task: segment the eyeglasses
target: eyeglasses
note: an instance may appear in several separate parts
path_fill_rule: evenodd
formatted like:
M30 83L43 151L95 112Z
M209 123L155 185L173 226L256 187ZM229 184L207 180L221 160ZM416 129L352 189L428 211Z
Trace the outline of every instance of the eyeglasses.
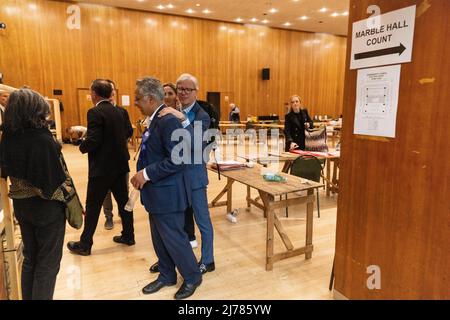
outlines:
M197 90L194 88L185 88L177 87L177 92L187 93L190 94L191 92Z

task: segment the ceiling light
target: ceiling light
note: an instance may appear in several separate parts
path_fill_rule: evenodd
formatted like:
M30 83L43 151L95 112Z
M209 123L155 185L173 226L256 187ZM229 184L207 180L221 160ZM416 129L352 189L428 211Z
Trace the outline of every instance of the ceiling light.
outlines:
M171 4L168 4L166 7L170 9L174 8L175 7Z
M243 19L239 17L240 18L238 18L234 21L238 22L242 22L243 20Z
M198 3L197 2L196 7L200 7L200 4Z
M328 9L325 7L324 7L320 9L319 12L327 12Z
M278 10L274 8L272 8L268 11L271 13L275 13L279 11Z
M254 18L253 18L249 21L254 22L258 21L258 19Z
M261 23L267 24L269 21L267 19L265 19L261 21L263 22Z
M337 17L339 14L337 12L333 12L335 13L331 14L332 17Z
M208 14L212 12L211 11L207 9L205 9L202 11L204 14Z
M292 24L289 22L287 22L282 25L286 26L290 26Z
M160 5L156 7L159 9L162 10L164 9L164 6L162 5Z
M146 0L136 0L139 2L144 2Z
M191 14L195 12L195 11L189 8L189 9L186 10L187 13Z
M308 18L308 17L304 15L305 16L303 16L299 19L303 20L307 20Z

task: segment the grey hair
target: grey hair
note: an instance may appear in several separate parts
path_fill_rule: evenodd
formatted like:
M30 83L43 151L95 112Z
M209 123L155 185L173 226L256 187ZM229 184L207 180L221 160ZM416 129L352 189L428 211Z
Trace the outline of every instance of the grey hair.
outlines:
M200 89L199 88L199 84L197 78L190 74L186 73L182 74L181 74L177 80L176 83L177 84L182 81L187 81L185 80L191 81L194 85L196 90Z
M136 81L137 91L140 95L147 97L151 96L152 97L159 102L162 102L164 98L164 90L162 85L160 81L153 77L147 76L145 77Z
M23 130L29 128L43 128L48 126L46 119L50 114L50 109L49 105L39 93L29 89L20 89L11 93L8 101L3 124L3 130L13 132Z

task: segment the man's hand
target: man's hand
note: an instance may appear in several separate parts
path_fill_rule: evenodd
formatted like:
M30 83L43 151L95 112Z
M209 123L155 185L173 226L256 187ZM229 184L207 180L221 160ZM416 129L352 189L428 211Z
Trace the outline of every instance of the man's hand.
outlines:
M134 188L141 190L147 181L145 179L143 172L144 169L143 169L138 172L131 178L131 182Z
M297 148L298 148L298 146L295 142L291 142L290 146L290 150Z
M172 114L181 121L187 120L184 114L184 113L170 107L165 107L167 108L163 108L158 114L158 117L162 117L168 114Z

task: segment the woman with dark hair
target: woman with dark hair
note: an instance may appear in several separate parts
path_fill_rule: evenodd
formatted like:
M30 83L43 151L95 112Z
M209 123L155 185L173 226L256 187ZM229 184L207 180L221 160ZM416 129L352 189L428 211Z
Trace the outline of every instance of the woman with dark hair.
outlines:
M5 113L5 117L1 129L3 133L0 145L0 160L1 174L3 178L9 177L11 182L9 197L13 199L14 212L20 226L24 248L23 252L24 258L21 281L23 300L49 300L53 298L56 279L60 267L66 220L64 198L61 188L66 180L66 175L60 159L61 147L57 144L48 128L46 120L50 114L49 106L40 94L28 89L19 89L10 95Z
M165 83L164 85L163 83L164 95L164 104L169 107L171 107L177 110L178 110L182 109L177 96L177 90L175 84L171 83Z
M311 119L308 113L307 109L302 107L302 103L300 97L297 95L293 95L290 99L290 111L285 117L285 127L284 131L285 135L285 151L298 148L304 151L305 147L305 128L312 128L313 124Z

